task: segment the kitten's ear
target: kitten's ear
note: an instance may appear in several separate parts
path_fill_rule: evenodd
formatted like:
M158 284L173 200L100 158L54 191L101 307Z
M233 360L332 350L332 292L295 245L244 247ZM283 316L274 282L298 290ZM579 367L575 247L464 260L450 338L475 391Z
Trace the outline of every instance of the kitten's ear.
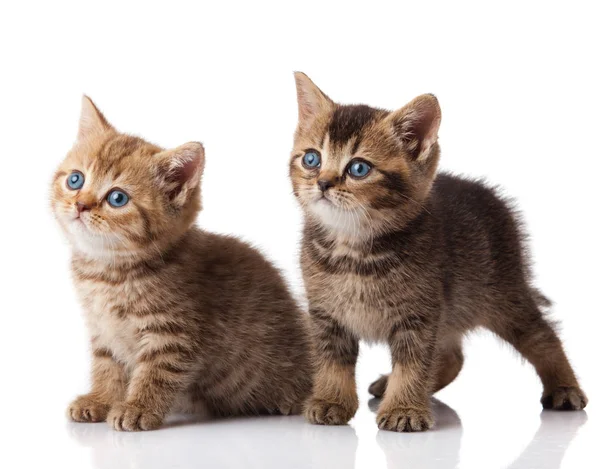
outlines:
M308 128L313 121L315 117L322 113L329 111L334 105L333 101L318 88L307 75L301 72L294 73L296 83L299 121L299 127Z
M96 135L112 129L112 127L103 115L88 96L83 95L82 100L81 112L79 121L78 140L83 140L93 135Z
M389 117L391 121L394 134L399 139L404 150L408 152L415 160L421 162L426 160L430 154L432 146L437 142L438 136L438 132L441 120L441 110L437 98L431 94L424 94L416 98L402 108L392 113Z
M153 157L158 161L158 174L159 182L166 192L173 203L178 206L182 206L187 202L194 191L199 186L204 168L205 158L204 148L202 144L198 142L189 142L174 149L161 152Z

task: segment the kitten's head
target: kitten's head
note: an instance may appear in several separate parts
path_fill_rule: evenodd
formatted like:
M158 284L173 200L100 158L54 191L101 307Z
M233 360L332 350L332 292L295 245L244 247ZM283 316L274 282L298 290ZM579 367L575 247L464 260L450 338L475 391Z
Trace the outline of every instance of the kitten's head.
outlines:
M297 72L295 76L299 110L299 121L295 136L290 171L294 192L308 216L334 232L352 237L371 235L376 231L400 227L419 213L433 181L439 157L438 132L441 119L441 112L437 99L429 94L418 97L397 111L391 112L362 105L341 105L334 102L317 87L305 74Z
M120 133L111 126L89 98L83 96L77 140L54 175L51 191L51 206L57 220L75 250L86 257L114 262L118 260L129 261L158 255L187 231L200 209L200 181L204 165L204 150L200 143L192 142L171 150L164 150L139 138Z

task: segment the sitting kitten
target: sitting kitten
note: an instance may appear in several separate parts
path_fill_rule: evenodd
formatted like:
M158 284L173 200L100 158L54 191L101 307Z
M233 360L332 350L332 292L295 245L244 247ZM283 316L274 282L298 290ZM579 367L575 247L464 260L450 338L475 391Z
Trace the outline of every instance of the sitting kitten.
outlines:
M440 152L437 140L441 111L434 95L421 95L398 111L390 112L361 105L338 105L320 91L305 74L296 73L299 115L290 169L295 194L305 213L301 262L317 344L317 363L315 389L305 411L309 422L320 424L345 424L356 412L358 403L355 385L355 369L359 339L390 344L394 371L373 384L369 391L383 399L377 414L378 428L396 431L422 431L434 425L429 396L454 380L463 365L462 335L479 326L486 327L514 346L536 368L544 387L542 402L544 409L583 409L587 402L554 330L539 310L548 302L531 284L518 220L504 201L483 184L448 175L435 175Z
M200 143L191 142L172 150L164 150L141 139L117 132L87 97L83 99L78 139L54 177L52 188L52 210L73 248L72 269L76 288L84 308L91 337L93 355L92 392L76 399L67 410L71 419L81 422L107 421L117 430L149 430L159 427L169 411L201 411L221 415L300 412L312 386L312 364L308 323L289 293L280 274L259 252L234 238L207 233L193 226L200 204L200 180L204 165L204 150Z

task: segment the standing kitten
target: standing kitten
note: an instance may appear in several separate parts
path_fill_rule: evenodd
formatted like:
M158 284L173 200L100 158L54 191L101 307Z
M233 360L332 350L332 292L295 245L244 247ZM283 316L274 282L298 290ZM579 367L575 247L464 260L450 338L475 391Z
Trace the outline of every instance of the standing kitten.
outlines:
M164 150L141 139L116 132L88 98L83 99L78 139L54 177L52 188L52 210L73 248L72 267L75 285L84 308L91 337L93 356L92 391L73 402L67 412L74 421L94 422L107 420L116 430L146 430L158 428L169 411L206 411L219 415L299 412L312 387L309 327L275 268L259 252L234 238L207 233L193 226L200 204L200 180L204 165L204 150L200 143L191 142L172 150Z
M398 111L390 112L361 105L346 106L334 103L303 74L296 73L299 117L290 168L294 191L305 213L301 262L317 344L318 362L314 392L305 412L309 422L321 424L344 424L352 418L359 405L354 382L359 339L390 344L394 371L371 385L370 392L383 399L377 414L378 428L397 431L421 431L433 426L429 395L449 384L459 373L463 363L462 335L479 326L486 327L513 345L536 368L544 387L542 402L544 408L583 409L587 402L553 328L539 310L548 301L532 287L517 219L504 201L483 184L443 174L435 177L440 151L436 140L442 114L435 96L421 95Z

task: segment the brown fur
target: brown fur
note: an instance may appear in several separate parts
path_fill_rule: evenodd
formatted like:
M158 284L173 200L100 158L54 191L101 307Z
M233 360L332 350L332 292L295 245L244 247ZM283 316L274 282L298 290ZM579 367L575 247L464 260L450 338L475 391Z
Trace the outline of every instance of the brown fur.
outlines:
M301 261L316 341L318 371L313 396L306 409L306 417L313 423L345 424L356 411L356 389L347 382L356 363L359 339L389 344L394 369L389 377L383 377L371 386L372 393L383 398L376 420L381 429L400 431L424 431L433 425L429 396L450 383L458 374L463 364L462 335L479 326L486 327L513 345L536 368L544 387L542 402L544 407L558 409L582 409L587 403L552 325L540 313L546 299L531 285L525 252L517 218L505 201L482 183L436 173L440 153L437 136L442 114L435 96L422 95L394 113L361 105L347 106L334 103L303 74L296 73L299 119L290 166L294 192L304 211L305 219ZM372 171L363 178L352 178L348 171L351 163L357 159L370 163ZM308 168L301 163L306 152L316 152L322 160L319 168ZM331 369L344 369L332 375Z
M88 98L84 98L78 140L56 173L52 186L52 209L73 248L72 267L75 285L83 306L91 336L93 360L91 393L74 400L67 413L75 422L107 421L117 430L145 430L157 428L170 411L208 412L217 415L299 412L312 387L311 347L306 320L290 295L279 272L256 250L233 238L205 232L192 225L200 207L200 180L204 164L204 150L197 142L166 151L141 139L116 132ZM108 205L106 196L115 186L129 194L130 202L119 209ZM66 179L74 169L85 174L85 184L78 191L67 188ZM77 204L86 207L78 217Z

